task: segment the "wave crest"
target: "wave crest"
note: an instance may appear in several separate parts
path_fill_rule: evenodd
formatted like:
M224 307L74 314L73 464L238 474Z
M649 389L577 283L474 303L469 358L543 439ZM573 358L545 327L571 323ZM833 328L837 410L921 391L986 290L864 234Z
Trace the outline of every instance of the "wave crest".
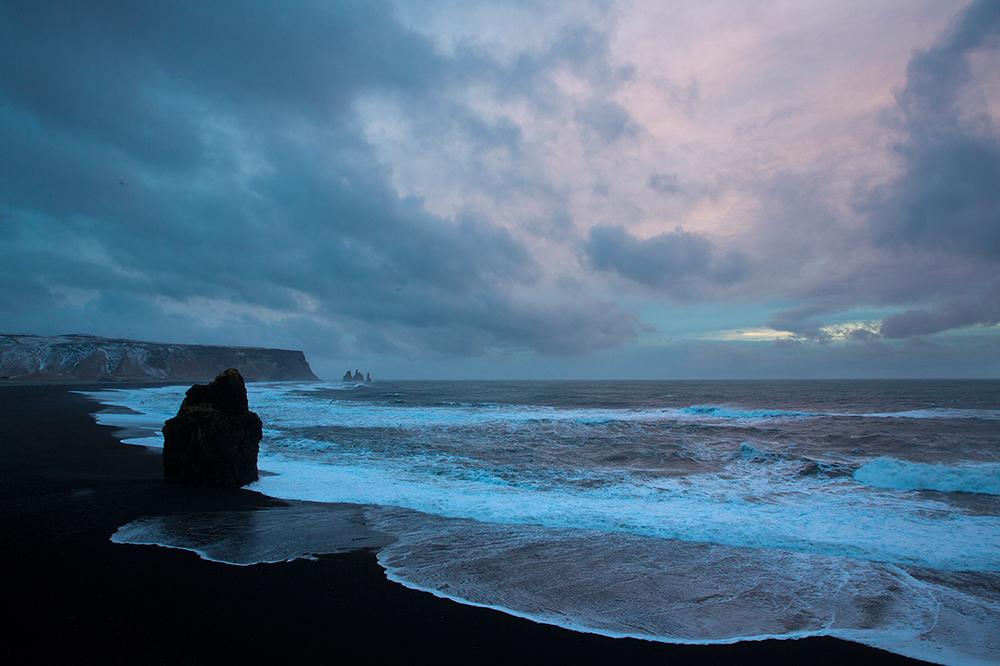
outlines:
M887 457L879 457L860 468L854 474L855 480L866 485L899 490L931 490L945 492L963 492L996 495L1000 495L1000 464L981 464L973 466L951 466L903 461Z
M756 409L742 409L724 405L702 404L704 405L694 405L678 410L681 414L712 417L726 419L751 419L791 417L795 418L802 417L816 416L816 414L795 411Z

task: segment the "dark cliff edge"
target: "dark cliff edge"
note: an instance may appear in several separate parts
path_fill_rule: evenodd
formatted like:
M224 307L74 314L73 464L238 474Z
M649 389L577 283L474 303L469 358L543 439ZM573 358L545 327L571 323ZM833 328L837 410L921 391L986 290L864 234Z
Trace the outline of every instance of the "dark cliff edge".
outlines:
M108 338L86 335L47 336L0 334L0 381L17 382L119 382L189 382L211 380L226 368L236 368L247 381L318 381L301 351L248 347L172 344Z

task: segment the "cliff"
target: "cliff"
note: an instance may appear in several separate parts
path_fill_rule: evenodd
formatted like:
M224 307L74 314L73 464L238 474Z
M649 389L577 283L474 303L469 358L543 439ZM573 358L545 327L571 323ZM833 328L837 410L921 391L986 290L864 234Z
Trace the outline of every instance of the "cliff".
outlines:
M189 382L211 380L226 368L236 368L247 381L300 381L317 380L301 351L245 347L168 344L105 338L86 335L41 336L0 334L0 380L15 381L96 381Z

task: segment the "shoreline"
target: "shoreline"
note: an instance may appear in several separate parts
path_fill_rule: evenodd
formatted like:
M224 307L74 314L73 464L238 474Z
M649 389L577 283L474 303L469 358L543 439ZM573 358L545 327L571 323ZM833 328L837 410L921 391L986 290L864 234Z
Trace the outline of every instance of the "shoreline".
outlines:
M446 599L389 581L371 550L319 556L313 560L236 566L205 560L188 550L112 543L110 537L120 527L141 517L193 511L261 511L288 505L253 491L177 486L163 483L159 452L121 444L113 427L98 425L91 416L101 405L72 391L126 387L124 383L0 384L0 507L4 528L0 533L0 556L10 582L9 604L16 616L5 628L0 652L8 663L42 663L71 653L76 661L100 660L113 663L272 663L278 659L307 664L430 661L441 663L600 663L629 660L677 664L717 663L904 664L926 663L830 637L704 645L662 643L577 632Z

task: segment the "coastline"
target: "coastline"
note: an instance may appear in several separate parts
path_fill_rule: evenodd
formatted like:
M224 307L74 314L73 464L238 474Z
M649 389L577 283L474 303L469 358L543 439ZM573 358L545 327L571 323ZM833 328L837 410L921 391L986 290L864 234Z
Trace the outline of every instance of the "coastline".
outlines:
M252 491L171 486L163 482L160 453L119 443L110 427L98 425L90 415L101 406L71 391L116 388L119 384L0 384L0 557L10 581L8 599L16 618L5 627L0 653L8 663L42 663L71 653L76 661L100 660L115 663L218 663L239 660L256 664L290 659L300 663L433 661L438 663L499 662L601 663L630 660L677 664L732 663L891 664L925 663L833 638L746 642L724 645L680 645L611 638L542 625L493 610L465 605L391 583L371 552L362 551L273 564L234 566L207 561L188 551L158 547L113 544L109 539L117 528L141 517L185 511L259 511L286 505Z

